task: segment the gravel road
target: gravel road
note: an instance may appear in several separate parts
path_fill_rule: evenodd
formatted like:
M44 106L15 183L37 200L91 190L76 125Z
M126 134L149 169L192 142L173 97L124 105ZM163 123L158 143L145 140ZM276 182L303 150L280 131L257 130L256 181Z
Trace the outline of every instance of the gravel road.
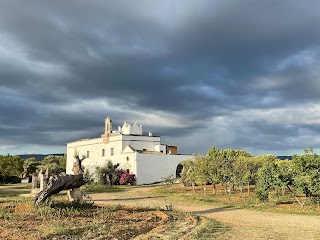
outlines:
M217 239L235 239L239 240L256 239L270 239L279 240L284 239L288 240L315 239L320 239L320 216L311 216L288 214L283 214L268 212L263 212L245 209L222 208L207 204L188 204L181 202L168 200L166 197L159 197L152 194L152 190L159 186L132 186L128 191L113 193L95 193L90 195L96 204L120 204L134 206L141 206L160 207L164 208L167 206L172 205L174 209L177 209L189 212L193 212L206 217L215 219L231 228Z

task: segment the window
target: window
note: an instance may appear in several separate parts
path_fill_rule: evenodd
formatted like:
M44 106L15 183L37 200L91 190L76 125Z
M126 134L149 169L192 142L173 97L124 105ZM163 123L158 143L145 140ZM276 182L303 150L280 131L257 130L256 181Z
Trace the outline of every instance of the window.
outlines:
M87 151L87 158L89 158L89 151Z
M114 154L114 148L111 148L110 155L113 156Z
M102 156L105 156L105 149L102 149Z

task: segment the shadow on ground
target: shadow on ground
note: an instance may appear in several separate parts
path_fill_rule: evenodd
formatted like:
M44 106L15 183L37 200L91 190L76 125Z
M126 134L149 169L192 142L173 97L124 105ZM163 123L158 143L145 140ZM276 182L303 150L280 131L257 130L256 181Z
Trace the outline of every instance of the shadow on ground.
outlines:
M232 211L236 209L235 208L229 207L221 207L217 208L214 208L201 211L190 211L191 213L198 214L208 214L220 212Z
M159 199L162 197L154 197L148 196L146 197L141 197L125 198L120 198L104 199L94 199L94 201L132 201L139 200L154 199Z

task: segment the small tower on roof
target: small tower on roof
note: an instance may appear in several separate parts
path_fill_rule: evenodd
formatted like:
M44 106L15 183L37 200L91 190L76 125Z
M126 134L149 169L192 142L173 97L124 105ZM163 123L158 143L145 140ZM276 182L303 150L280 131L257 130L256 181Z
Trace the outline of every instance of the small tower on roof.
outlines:
M105 120L105 134L109 133L109 135L112 131L112 121L110 117L108 116Z
M103 134L100 136L106 138L107 141L109 136L112 132L112 121L110 117L108 116L105 120L105 130L104 134Z

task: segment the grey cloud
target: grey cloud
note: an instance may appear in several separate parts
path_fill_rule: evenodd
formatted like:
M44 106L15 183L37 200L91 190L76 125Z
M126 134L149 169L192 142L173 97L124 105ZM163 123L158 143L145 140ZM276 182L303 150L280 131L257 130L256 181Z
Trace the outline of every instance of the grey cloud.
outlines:
M10 40L10 47L5 50L13 56L0 56L0 92L6 96L0 96L1 125L0 131L3 138L10 138L19 143L27 139L35 144L46 144L63 145L80 135L74 132L78 130L87 137L100 136L104 115L109 115L120 125L131 113L118 112L107 106L103 109L100 105L84 110L68 111L68 106L84 101L104 100L123 110L125 106L139 112L158 111L173 114L186 121L185 126L175 131L169 126L165 127L147 126L166 136L180 138L191 136L193 132L201 132L214 142L215 138L209 123L213 117L224 116L237 122L232 113L240 109L270 109L314 102L319 102L320 90L317 83L319 75L314 69L319 61L319 45L320 35L316 28L320 21L317 10L320 6L316 0L306 3L299 1L247 1L223 2L206 1L196 4L188 0L184 6L170 1L146 1L140 4L124 1L92 1L44 2L32 1L22 7L19 1L0 2L0 39ZM248 121L229 126L228 134L234 135L233 140L220 142L222 147L256 147L262 149L281 149L277 141L284 142L291 137L299 137L299 126L276 125L266 122L254 122ZM301 65L289 62L291 58L304 51L312 51L313 61ZM19 128L23 126L24 132L6 130L7 126ZM238 129L246 129L254 138L249 138ZM52 136L54 132L59 132L61 139ZM26 59L22 63L17 60Z

